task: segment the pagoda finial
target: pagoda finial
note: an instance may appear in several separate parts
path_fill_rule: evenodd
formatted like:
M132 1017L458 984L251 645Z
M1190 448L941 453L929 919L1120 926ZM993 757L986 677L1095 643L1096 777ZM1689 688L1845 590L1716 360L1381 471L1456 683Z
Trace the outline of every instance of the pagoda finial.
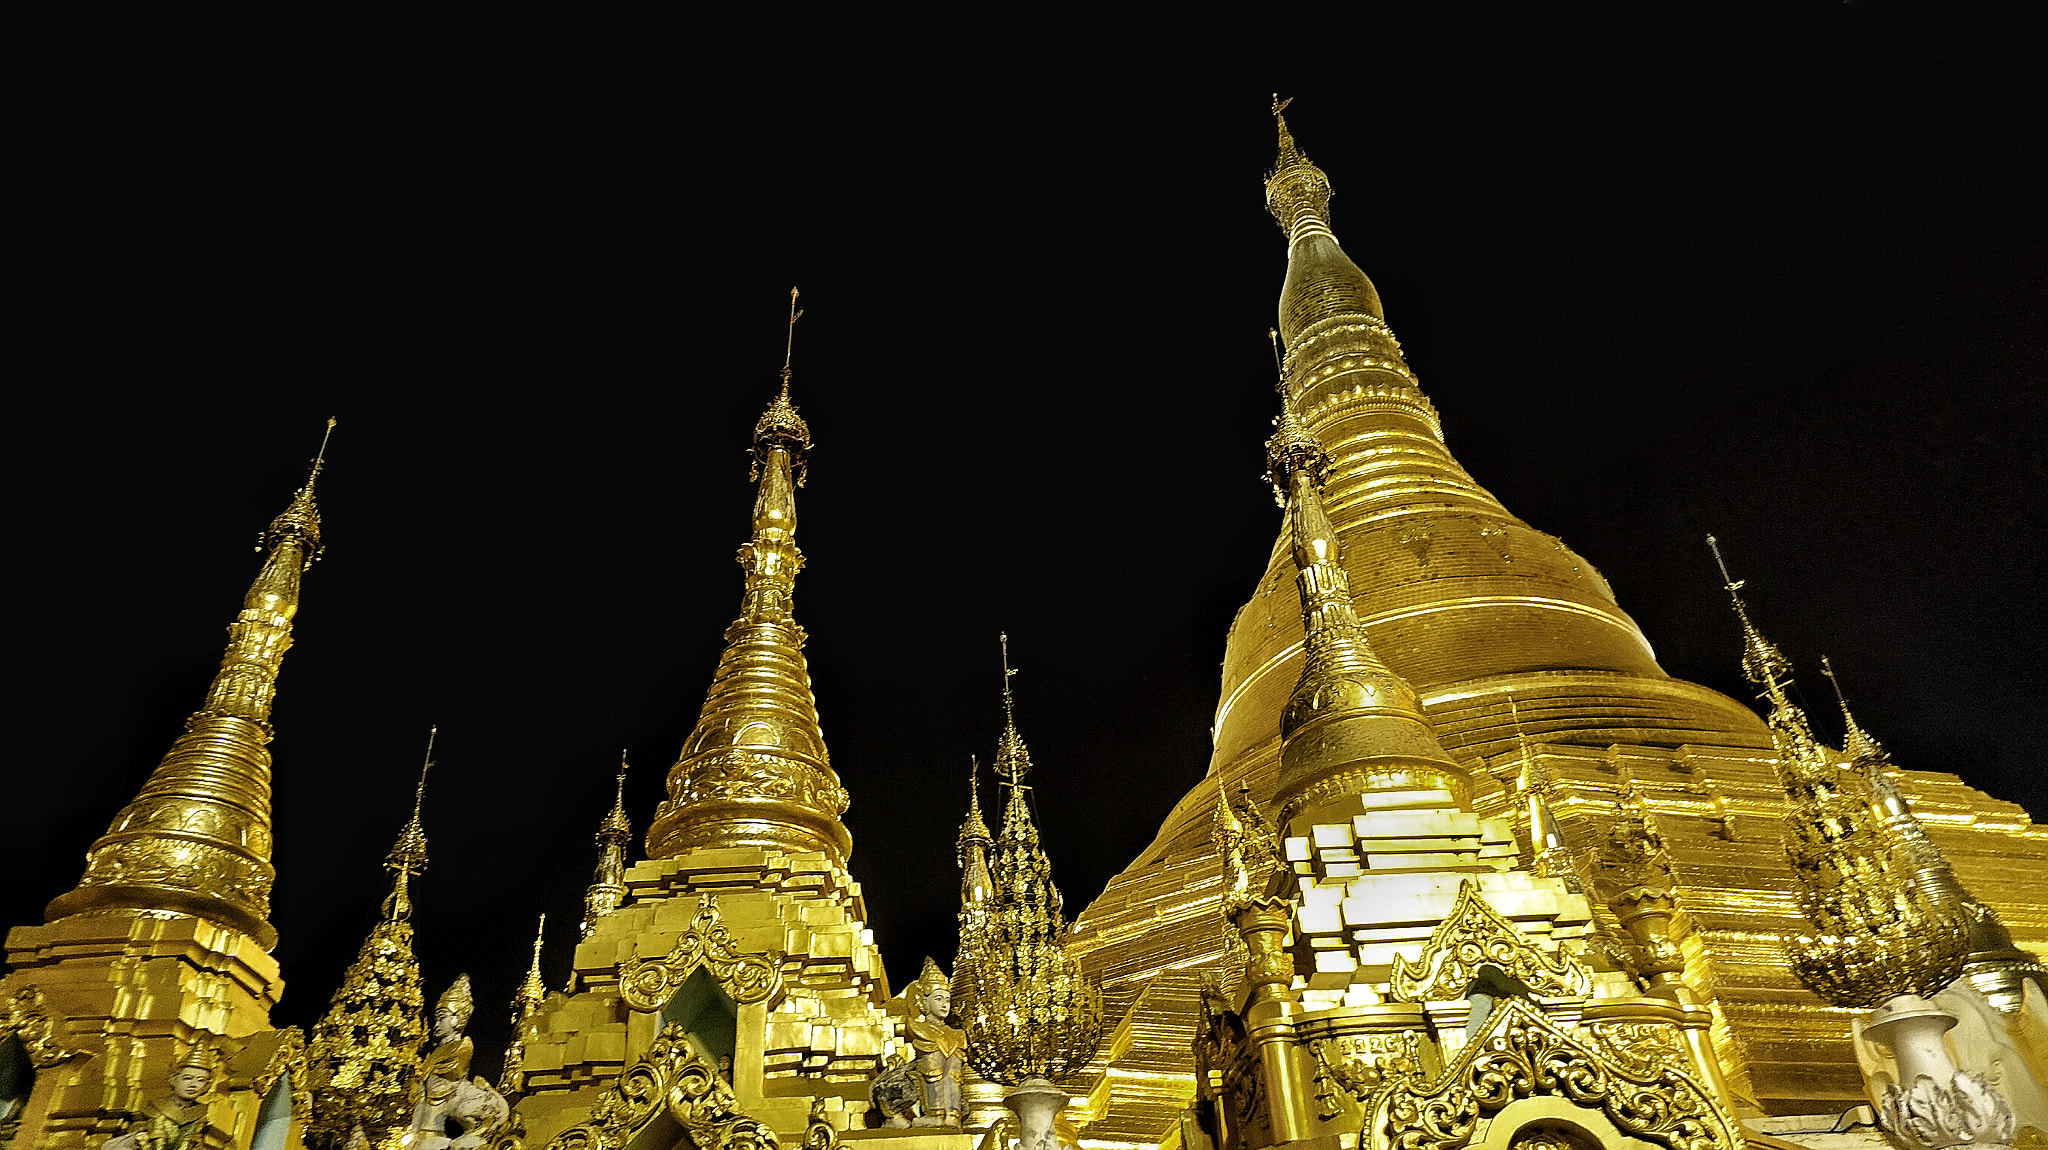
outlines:
M1838 678L1827 655L1821 657L1823 674L1830 680L1845 722L1844 754L1853 764L1888 761L1888 756L1879 742L1859 725L1851 712Z
M793 852L820 851L842 864L851 851L851 838L840 818L849 800L829 762L802 649L807 635L792 616L793 583L805 560L794 539L797 523L794 492L810 442L808 430L782 395L756 425L752 443L758 486L750 538L738 551L746 582L739 616L725 631L726 644L698 720L666 780L670 797L658 807L646 839L649 857L665 859L690 848L757 846ZM791 323L799 315L792 296Z
M394 873L394 888L384 903L386 921L408 921L413 910L409 895L409 882L424 871L428 863L427 842L422 823L423 796L427 773L433 765L432 752L438 728L432 725L415 794L415 803L410 817L386 858L384 868Z
M139 911L189 914L239 930L267 950L277 943L276 929L268 922L269 896L276 874L272 861L270 717L283 657L291 645L303 574L320 551L319 519L312 488L324 461L325 439L308 480L262 536L259 550L269 550L229 631L229 642L203 703L137 794L87 852L87 866L79 884L47 905L48 921L88 911Z
M1312 235L1334 238L1328 226L1328 205L1332 189L1327 176L1300 151L1283 115L1292 99L1282 100L1275 94L1271 108L1276 124L1278 147L1274 169L1266 180L1267 206L1284 232L1288 234L1290 246Z
M812 444L808 427L790 400L790 386L794 325L804 312L795 306L799 291L793 286L790 291L790 306L784 365L780 371L781 388L757 422L754 432L754 460L749 477L756 482L761 480L771 452L778 447L788 453L795 486L804 487L807 470L807 456Z
M289 537L299 540L304 567L308 568L321 557L324 550L320 532L320 519L314 497L314 488L324 464L324 454L337 420L331 416L327 421L322 441L314 459L307 479L283 512L278 515L259 538L256 550L260 552L275 548L281 540Z
M598 922L622 904L626 894L624 875L626 869L625 849L631 838L631 823L623 804L623 785L629 767L627 748L622 748L619 766L616 774L614 803L601 822L595 838L600 848L600 856L592 881L585 894L583 917L580 924L580 939L588 939L595 930Z
M1017 728L1014 711L1014 698L1011 680L1018 671L1010 666L1007 649L1007 633L999 633L1003 671L1003 697L1005 713L1005 728L1000 736L993 770L1007 785L1015 789L1032 768L1028 751Z

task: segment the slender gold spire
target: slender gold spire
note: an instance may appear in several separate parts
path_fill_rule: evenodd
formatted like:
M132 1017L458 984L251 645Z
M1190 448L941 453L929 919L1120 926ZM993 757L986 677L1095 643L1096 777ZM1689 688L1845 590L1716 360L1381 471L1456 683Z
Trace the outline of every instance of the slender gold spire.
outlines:
M794 541L796 522L794 491L811 444L808 428L788 402L787 352L782 390L755 427L753 477L759 485L750 540L739 549L746 582L740 617L724 633L727 641L699 719L667 777L669 798L660 805L646 838L650 857L669 857L693 848L753 846L794 851L820 851L843 864L852 840L839 819L849 801L829 763L802 649L806 635L790 613L794 580L804 560ZM790 325L800 317L792 288Z
M541 913L533 944L531 965L515 996L511 1013L512 1037L507 1047L498 1086L500 1093L511 1095L522 1091L524 1083L523 1060L528 1031L535 1013L545 1000L546 991L540 966L544 937L546 914Z
M1029 752L1016 726L1014 710L1014 699L1010 681L1017 672L1009 665L1006 633L999 633L1004 675L1003 698L1005 713L1005 727L999 738L993 771L1009 785L1014 786L1021 783L1031 769Z
M1329 224L1329 202L1333 191L1327 176L1298 149L1282 113L1291 100L1281 100L1275 95L1273 105L1279 145L1274 171L1265 180L1267 207L1289 239L1289 267L1280 302L1278 328L1291 347L1297 338L1317 323L1341 316L1365 316L1376 322L1384 318L1380 298L1372 282L1340 248Z
M427 859L421 812L426 771L431 767L432 730L429 751L416 791L414 808L383 865L393 872L393 892L383 902L383 911L313 1031L306 1050L314 1112L308 1127L308 1145L327 1150L339 1150L359 1127L374 1146L387 1131L402 1130L411 1113L407 1092L417 1072L420 1048L426 1037L420 974L413 947L409 882L424 870Z
M1881 839L1889 846L1893 862L1905 871L1929 905L1959 905L1968 930L1968 945L1962 964L1963 976L1994 1005L2007 1012L2018 1012L2024 1000L2024 982L2033 981L2043 994L2048 994L2048 971L2038 959L2015 945L2007 928L1995 912L1964 887L1898 787L1898 769L1878 742L1856 723L1830 661L1823 656L1823 671L1834 687L1846 725L1845 754L1868 783L1871 809Z
M626 867L625 848L631 837L631 824L623 805L623 784L628 770L627 749L622 748L616 780L615 802L601 823L595 839L600 847L600 857L591 883L584 897L584 914L579 927L581 939L589 939L599 921L622 905L626 892L624 877Z
M87 867L77 887L53 900L45 910L48 921L87 911L181 912L227 925L252 937L267 950L278 938L267 917L275 870L272 864L270 714L282 658L291 645L291 623L299 605L300 579L323 550L313 488L324 462L325 437L306 482L262 535L258 551L269 551L230 628L227 649L204 702L140 790L87 852Z
M1835 755L1817 741L1805 714L1790 698L1791 664L1756 628L1739 593L1746 582L1732 579L1714 536L1707 536L1744 633L1743 671L1772 706L1766 720L1776 746L1779 779L1793 805L1786 854L1799 885L1801 912L1821 933L1787 941L1794 972L1809 989L1838 1007L1869 1008L1900 994L1932 995L1957 977L1968 945L1963 908L1946 890L1918 885L1901 870L1862 796L1843 785L1856 780Z
M970 756L970 805L967 817L961 826L956 844L956 863L963 872L963 902L978 902L986 898L987 873L985 864L986 854L994 840L978 805L978 759Z
M1303 814L1319 815L1334 804L1356 814L1360 796L1375 791L1442 790L1461 805L1469 798L1468 772L1442 749L1413 689L1376 655L1355 610L1337 536L1322 504L1321 487L1330 459L1284 399L1275 435L1267 442L1270 479L1286 496L1306 644L1302 673L1282 715L1282 761L1275 800L1281 823L1290 827Z

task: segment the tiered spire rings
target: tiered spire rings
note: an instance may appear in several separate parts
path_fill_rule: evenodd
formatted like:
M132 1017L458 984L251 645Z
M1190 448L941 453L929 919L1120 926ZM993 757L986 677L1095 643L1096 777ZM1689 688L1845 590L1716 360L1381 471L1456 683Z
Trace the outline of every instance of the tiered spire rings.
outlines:
M759 485L750 540L739 549L746 584L740 616L726 631L727 641L699 719L668 776L669 799L660 804L646 840L650 857L670 857L692 848L753 846L790 851L818 851L843 865L851 850L851 838L840 819L849 801L829 763L802 649L806 636L790 612L794 580L804 561L795 543L794 489L802 480L811 443L808 428L789 401L789 363L787 350L780 391L758 422L753 437L753 477ZM790 326L801 316L791 291Z
M1869 1008L1901 994L1931 996L1959 976L1968 944L1964 909L1948 889L1915 883L1878 827L1854 774L1814 736L1805 713L1790 699L1791 664L1754 624L1739 593L1745 583L1731 578L1714 537L1707 537L1744 633L1743 671L1771 706L1766 720L1776 745L1779 778L1794 806L1787 856L1799 884L1801 913L1821 932L1817 937L1800 936L1787 944L1795 973L1810 990L1839 1007Z
M291 624L299 605L301 578L323 551L314 492L327 440L324 436L307 480L260 537L258 550L269 552L229 630L228 647L204 702L138 793L87 852L87 868L77 887L52 901L45 912L49 921L88 911L178 911L223 924L252 937L266 950L276 945L277 932L267 919L275 870L272 863L270 715L283 656L291 645Z

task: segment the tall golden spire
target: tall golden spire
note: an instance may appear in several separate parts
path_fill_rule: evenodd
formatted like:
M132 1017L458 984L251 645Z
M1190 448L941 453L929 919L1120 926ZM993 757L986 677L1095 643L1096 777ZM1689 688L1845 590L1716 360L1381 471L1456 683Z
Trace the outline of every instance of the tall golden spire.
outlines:
M412 812L383 865L393 873L393 889L383 902L381 914L308 1041L309 1088L314 1100L307 1144L327 1150L338 1150L359 1127L373 1143L410 1116L407 1092L418 1066L419 1050L426 1037L420 973L412 947L410 882L426 869L427 845L421 819L425 778L432 765L432 729Z
M1900 994L1932 995L1957 977L1968 945L1963 908L1945 889L1922 887L1902 872L1862 796L1843 785L1856 780L1835 754L1817 742L1804 711L1790 699L1791 663L1756 628L1739 593L1745 583L1731 577L1714 536L1707 537L1744 633L1743 672L1771 704L1766 720L1776 747L1779 779L1793 805L1786 855L1798 882L1801 912L1821 933L1791 940L1787 947L1795 974L1810 990L1837 1006L1867 1009Z
M522 1091L524 1086L523 1060L527 1036L534 1014L545 1000L546 991L540 966L544 937L546 914L541 913L533 944L531 965L515 996L511 1015L512 1035L506 1051L498 1086L502 1094L512 1095Z
M1330 458L1282 396L1276 434L1267 443L1270 479L1287 507L1307 651L1300 678L1283 712L1281 766L1275 800L1281 824L1291 827L1300 815L1318 816L1338 804L1357 814L1360 795L1376 791L1441 790L1462 806L1469 798L1468 772L1442 749L1413 689L1376 655L1356 614L1336 532L1323 508L1321 489Z
M973 961L975 941L985 928L989 904L994 895L994 881L988 866L988 856L994 842L978 804L978 761L970 758L970 809L960 829L956 847L956 861L961 870L961 904L958 913L958 947L953 967L955 996L964 999L969 991L966 981L966 968Z
M269 551L230 630L226 652L201 709L187 719L186 727L137 794L87 852L87 866L78 886L47 904L48 921L87 911L181 912L227 925L253 938L266 950L276 945L277 933L267 918L273 881L269 718L282 659L291 644L291 622L299 606L300 580L323 550L313 488L324 463L325 436L307 480L260 537L257 551Z
M623 784L628 768L626 749L622 749L616 780L615 802L603 820L596 835L600 856L592 882L584 897L584 915L580 924L580 938L587 940L596 928L598 921L620 906L626 893L624 875L626 867L625 848L631 837L631 825L623 805Z
M1963 976L1994 1005L2007 1012L2018 1012L2024 1000L2024 982L2033 981L2043 994L2048 994L2048 969L2032 955L2016 946L2000 917L1964 887L1939 847L1934 843L1897 785L1897 768L1880 744L1856 723L1828 658L1822 657L1823 671L1834 687L1846 725L1845 754L1868 783L1871 809L1881 839L1890 847L1893 862L1905 871L1927 904L1960 906L1969 934L1962 967Z
M849 800L829 764L802 649L806 636L791 614L792 584L804 560L795 543L794 489L802 480L811 441L807 427L788 400L789 365L787 352L780 392L757 423L753 439L753 478L759 483L751 539L739 549L746 586L739 618L724 632L727 641L699 719L667 777L669 798L660 805L646 838L650 857L670 857L692 848L753 846L793 851L820 851L842 864L850 853L851 839L840 818ZM801 315L791 290L790 325Z

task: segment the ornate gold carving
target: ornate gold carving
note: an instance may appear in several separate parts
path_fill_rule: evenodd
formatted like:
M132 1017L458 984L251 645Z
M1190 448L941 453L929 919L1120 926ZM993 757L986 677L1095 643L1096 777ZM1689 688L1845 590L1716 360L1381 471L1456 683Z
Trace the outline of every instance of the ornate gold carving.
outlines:
M1397 956L1390 983L1392 1000L1412 1002L1445 1001L1464 998L1482 966L1493 966L1518 980L1539 996L1584 997L1591 992L1591 974L1568 954L1545 952L1486 903L1476 883L1469 877L1463 881L1450 914L1437 926L1418 961Z
M1588 1023L1586 1028L1603 1042L1615 1058L1640 1075L1650 1076L1664 1069L1690 1071L1692 1063L1676 1028L1668 1022L1652 1022L1601 1020Z
M1859 778L1814 737L1805 714L1790 698L1791 662L1753 625L1739 592L1745 583L1731 578L1713 536L1708 537L1744 634L1743 672L1772 704L1767 720L1777 751L1778 778L1794 808L1786 854L1799 885L1799 908L1820 934L1795 938L1788 946L1794 972L1809 989L1837 1006L1869 1008L1900 994L1932 995L1959 976L1969 947L1968 921L1963 907L1949 887L1914 883L1879 832L1864 795L1847 787Z
M313 1115L308 1127L310 1143L339 1146L358 1128L374 1140L388 1130L402 1130L411 1114L409 1091L420 1070L420 1048L427 1035L419 968L412 947L410 880L424 870L428 860L420 810L434 735L432 731L415 796L415 805L383 866L393 872L393 889L382 905L383 918L372 930L312 1033L307 1050L308 1086L313 1097Z
M740 1113L732 1089L714 1067L693 1048L681 1023L665 1026L644 1056L627 1067L615 1083L599 1094L589 1121L560 1133L548 1143L548 1150L620 1150L664 1110L681 1124L696 1150L778 1150L777 1136L769 1125Z
M977 935L962 942L963 961L958 964L965 996L957 1007L967 1039L966 1060L987 1079L1014 1087L1031 1078L1061 1079L1073 1074L1093 1058L1102 1037L1102 1000L1096 982L1083 974L1064 946L1067 933L1060 893L1050 880L1050 867L1024 799L1022 780L1031 765L1015 726L1005 639L1004 654L1006 725L996 766L1010 792L990 860L992 891Z
M587 940L594 931L598 922L622 904L626 894L624 879L626 867L625 850L631 838L631 824L623 805L623 784L628 768L626 753L623 748L616 778L615 801L600 825L596 840L600 848L600 857L584 899L585 912L580 925L580 938Z
M1670 1068L1642 1072L1595 1037L1574 1037L1522 1001L1510 999L1500 1002L1479 1034L1435 1082L1424 1083L1418 1076L1389 1077L1373 1105L1364 1137L1397 1150L1457 1150L1471 1142L1481 1119L1490 1118L1521 1097L1553 1096L1602 1113L1625 1134L1677 1150L1735 1150L1742 1141L1706 1090L1686 1071Z
M1330 1087L1342 1089L1358 1102L1365 1102L1390 1079L1405 1079L1419 1076L1423 1070L1419 1031L1404 1030L1382 1033L1342 1035L1312 1040L1309 1045L1317 1063L1319 1116L1328 1120L1341 1111Z
M5 1014L0 1016L0 1036L12 1034L19 1039L31 1064L38 1068L52 1067L84 1051L57 1041L55 1026L47 1011L43 993L37 986L29 985L18 989L7 1003Z
M743 953L728 928L720 920L715 897L706 894L691 928L680 935L668 954L659 958L630 957L620 968L620 997L636 1011L649 1012L660 1010L698 967L704 967L737 1004L771 1001L781 990L780 955Z
M257 1098L266 1098L281 1078L289 1075L291 1113L295 1121L303 1125L311 1120L312 1112L311 1073L308 1060L306 1036L297 1027L287 1027L280 1031L282 1039L263 1068L251 1081Z

